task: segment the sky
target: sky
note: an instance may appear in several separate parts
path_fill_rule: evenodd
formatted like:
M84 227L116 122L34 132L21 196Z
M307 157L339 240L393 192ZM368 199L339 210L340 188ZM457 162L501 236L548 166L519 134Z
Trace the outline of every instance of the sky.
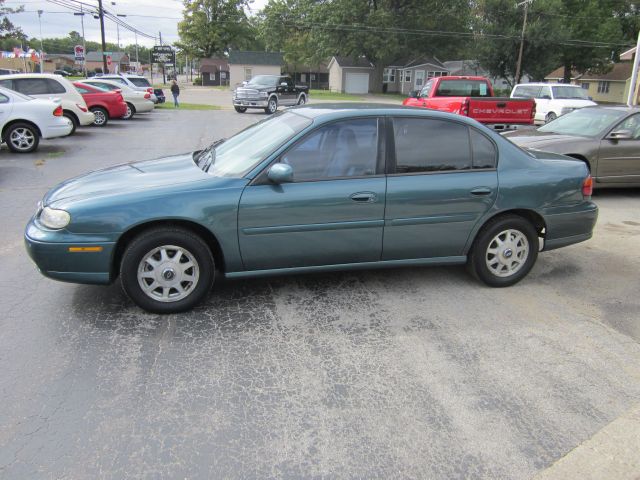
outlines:
M178 40L177 24L182 18L183 0L103 0L103 7L114 14L127 15L121 19L143 33L155 36L161 31L163 43L171 43ZM37 11L42 9L42 34L43 38L65 37L73 30L81 32L81 16L73 16L73 11L45 0L6 0L4 6L11 8L16 8L22 5L25 11L21 13L8 15L11 22L22 29L28 37L40 38L40 28ZM90 15L84 15L85 36L87 41L100 41L100 32L99 21ZM116 25L105 18L105 41L116 43L118 34ZM135 44L134 33L119 27L120 45ZM265 5L267 0L254 0L250 7L252 12L258 11ZM149 46L154 45L154 40L138 36L138 44ZM82 0L87 4L98 5L97 0Z

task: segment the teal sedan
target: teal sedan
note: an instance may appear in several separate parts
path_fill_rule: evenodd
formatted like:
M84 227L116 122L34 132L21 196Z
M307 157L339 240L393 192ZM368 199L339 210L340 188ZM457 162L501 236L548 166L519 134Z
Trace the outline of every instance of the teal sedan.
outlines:
M325 104L292 108L264 120L201 151L111 167L65 181L47 193L25 229L26 250L45 276L75 283L109 284L119 277L124 291L139 306L151 312L166 313L188 310L202 301L209 293L216 275L234 278L323 271L408 266L466 264L476 277L493 288L513 285L529 273L539 253L590 239L597 217L597 208L591 200L592 181L585 163L552 153L527 152L472 120L447 113L402 107Z

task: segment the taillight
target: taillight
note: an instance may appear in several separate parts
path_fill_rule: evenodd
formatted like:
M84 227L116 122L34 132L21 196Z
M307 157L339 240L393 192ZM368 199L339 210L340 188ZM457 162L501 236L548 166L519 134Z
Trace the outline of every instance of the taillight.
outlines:
M86 112L88 111L87 107L79 104L76 104L76 105L82 112Z
M593 190L593 180L591 176L592 175L588 175L583 182L582 188L582 192L583 196L588 197L592 196Z
M54 109L53 114L55 116L59 116L57 117L63 116L63 110L61 106L59 105Z
M534 120L536 112L536 104L534 100L531 111L531 119Z
M145 99L150 99L150 94L148 93L147 92L144 96Z
M469 111L470 101L468 97L463 103L461 110L461 115L466 116L470 115L469 114Z
M154 93L153 92L153 88L150 87L149 89L148 87L146 91L150 94Z

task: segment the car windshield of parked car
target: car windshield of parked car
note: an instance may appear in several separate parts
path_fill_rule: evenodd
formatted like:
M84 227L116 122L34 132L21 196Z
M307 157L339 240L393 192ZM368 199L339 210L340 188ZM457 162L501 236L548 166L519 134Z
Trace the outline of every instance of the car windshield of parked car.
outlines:
M247 86L276 86L279 77L275 76L267 75L259 75L252 78L247 84Z
M151 87L151 85L149 81L145 78L135 77L127 77L127 78L131 83L137 87Z
M590 100L586 90L580 87L560 86L552 86L553 95L554 99L571 99Z
M224 177L241 177L250 171L260 162L287 140L313 123L308 118L289 112L283 112L249 127L212 149L205 150L193 158L199 166L215 176Z
M601 136L626 115L626 111L592 108L583 108L562 116L555 120L539 128L539 132L578 136L585 137L594 137Z

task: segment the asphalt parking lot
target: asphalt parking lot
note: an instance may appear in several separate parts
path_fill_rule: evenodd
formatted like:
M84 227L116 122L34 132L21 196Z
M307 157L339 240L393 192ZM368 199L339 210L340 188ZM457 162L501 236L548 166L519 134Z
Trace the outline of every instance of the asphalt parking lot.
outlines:
M129 121L113 121L106 128L82 128L75 137L43 141L38 152L19 156L0 149L0 203L3 207L0 235L0 326L0 478L95 478L299 478L532 479L640 403L640 190L600 191L594 196L601 213L592 241L541 254L529 277L509 289L491 289L478 284L461 268L414 268L219 282L206 304L186 314L161 316L144 313L122 295L119 285L100 287L58 283L40 276L27 256L22 243L22 230L46 190L66 178L109 165L193 150L265 117L259 112L157 110Z

